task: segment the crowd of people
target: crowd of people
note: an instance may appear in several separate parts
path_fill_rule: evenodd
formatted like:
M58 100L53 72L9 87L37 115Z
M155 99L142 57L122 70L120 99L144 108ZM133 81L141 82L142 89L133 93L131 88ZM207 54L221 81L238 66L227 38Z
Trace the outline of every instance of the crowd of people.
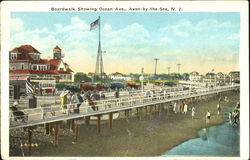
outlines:
M84 102L91 107L94 111L99 109L98 108L93 101L96 101L106 99L106 95L101 91L95 91L97 90L91 91L85 91L87 92L81 91L80 93L78 92L74 92L66 90L63 90L61 94L60 95L60 99L62 111L63 114L69 114L72 109L74 113L78 113L80 112L79 109L82 103L84 103ZM119 89L116 89L114 93L114 98L119 98Z

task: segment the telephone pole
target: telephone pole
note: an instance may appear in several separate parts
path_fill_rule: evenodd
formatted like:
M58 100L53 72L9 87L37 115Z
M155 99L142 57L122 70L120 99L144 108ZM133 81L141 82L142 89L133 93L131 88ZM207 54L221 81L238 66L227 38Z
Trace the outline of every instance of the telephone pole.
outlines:
M157 63L157 62L159 59L158 58L154 58L155 62L155 73L154 73L156 77L156 75Z
M171 67L168 67L168 74L170 74L170 71Z
M180 65L182 64L177 64L178 66L178 72L180 75Z

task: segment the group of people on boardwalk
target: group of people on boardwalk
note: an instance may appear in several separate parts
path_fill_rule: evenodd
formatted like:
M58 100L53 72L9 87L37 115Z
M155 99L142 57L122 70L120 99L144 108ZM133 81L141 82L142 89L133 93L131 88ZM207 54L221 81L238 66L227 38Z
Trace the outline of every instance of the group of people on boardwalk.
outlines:
M71 112L70 108L71 110L72 108L74 113L79 113L79 108L80 106L83 102L84 101L82 96L78 93L76 91L76 93L65 90L60 94L60 99L62 111L63 115L64 114Z
M79 109L82 103L84 102L88 105L94 110L97 110L97 108L95 105L94 101L100 100L102 99L106 99L106 95L102 92L94 91L85 91L87 92L82 91L81 93L77 92L67 91L69 90L63 90L61 94L60 95L60 99L62 111L63 114L69 114L73 110L74 113L78 113L80 112ZM116 91L114 95L115 98L119 98L119 91Z

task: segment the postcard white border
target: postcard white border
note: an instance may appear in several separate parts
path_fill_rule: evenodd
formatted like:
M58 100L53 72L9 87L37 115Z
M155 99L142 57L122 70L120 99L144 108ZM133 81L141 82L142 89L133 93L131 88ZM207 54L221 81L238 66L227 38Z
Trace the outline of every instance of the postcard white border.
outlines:
M184 12L240 12L241 23L240 40L240 55L241 91L241 127L240 131L241 135L240 143L240 159L245 159L249 158L249 89L249 50L248 46L249 42L249 29L248 5L247 1L174 1L116 1L57 1L26 1L21 2L5 1L1 3L1 76L1 150L2 158L6 159L10 159L9 155L9 119L8 121L9 112L8 108L9 102L8 98L9 92L8 88L9 82L9 75L8 70L9 62L8 53L10 48L9 43L10 39L9 35L10 13L14 11L17 12L50 12L50 7L77 7L81 6L88 7L116 7L122 6L127 8L131 6L134 7L181 7ZM40 157L42 158L35 157L35 159L90 159L90 157L75 158L57 157L58 158L52 157ZM218 157L209 157L205 159L238 159L239 157L228 157L224 158ZM185 157L153 157L159 159L183 159ZM127 159L130 157L112 157L112 159ZM185 159L203 159L205 157L190 157ZM152 159L152 157L136 157L136 159ZM15 158L11 156L11 159L23 159L23 157ZM91 159L100 159L100 157L91 157ZM25 157L25 159L34 159L31 157Z

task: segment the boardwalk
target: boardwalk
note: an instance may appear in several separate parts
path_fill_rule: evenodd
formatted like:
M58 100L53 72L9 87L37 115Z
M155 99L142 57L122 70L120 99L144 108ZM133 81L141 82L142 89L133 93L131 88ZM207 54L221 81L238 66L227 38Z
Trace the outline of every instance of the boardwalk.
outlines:
M232 86L226 86L210 88L200 88L193 90L176 90L167 92L165 95L161 93L156 92L154 96L148 97L150 96L145 96L140 92L135 92L135 94L127 95L122 96L121 98L115 99L110 98L106 100L95 101L95 107L99 109L93 111L92 107L84 103L80 107L80 113L73 113L73 107L77 104L72 104L68 108L68 114L62 114L60 105L53 105L49 107L38 108L32 109L27 109L23 110L28 116L28 120L25 122L19 122L21 121L15 122L13 119L12 113L10 111L10 129L27 127L32 126L48 123L80 118L82 117L95 116L99 116L112 113L116 113L116 112L129 110L151 105L161 104L173 101L180 100L191 99L189 98L204 96L232 90L239 89L239 85ZM51 112L55 113L53 116L49 113Z

